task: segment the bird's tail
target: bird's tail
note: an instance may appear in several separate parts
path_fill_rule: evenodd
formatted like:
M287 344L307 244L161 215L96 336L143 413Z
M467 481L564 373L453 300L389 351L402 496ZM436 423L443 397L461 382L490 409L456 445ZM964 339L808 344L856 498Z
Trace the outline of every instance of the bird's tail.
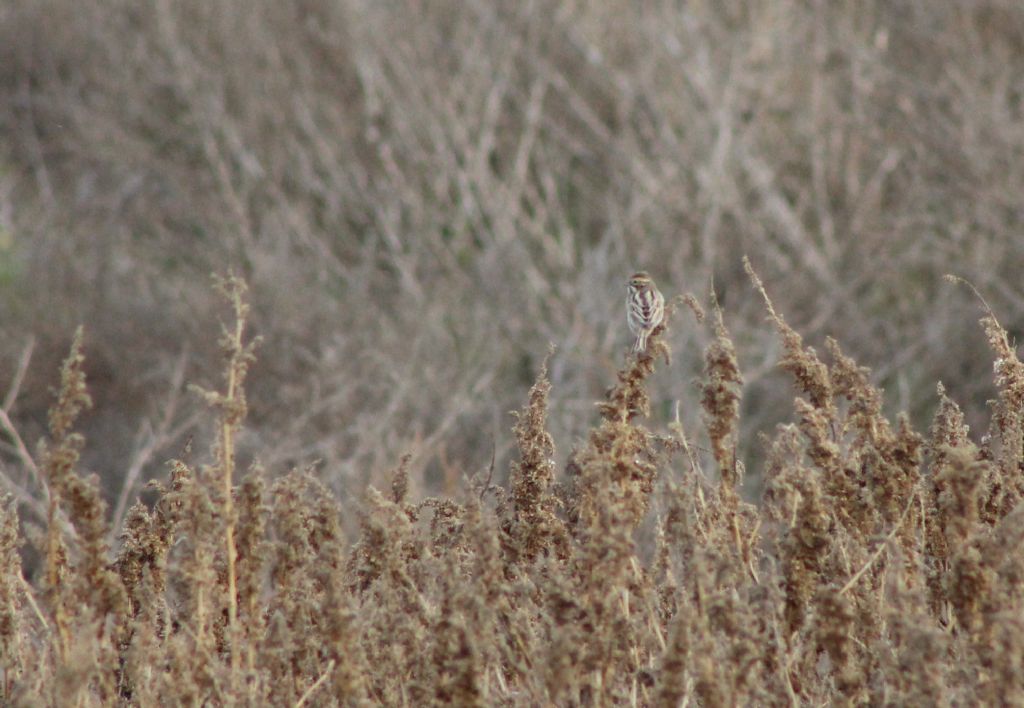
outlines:
M632 350L634 354L646 351L646 349L649 332L642 328L637 334Z

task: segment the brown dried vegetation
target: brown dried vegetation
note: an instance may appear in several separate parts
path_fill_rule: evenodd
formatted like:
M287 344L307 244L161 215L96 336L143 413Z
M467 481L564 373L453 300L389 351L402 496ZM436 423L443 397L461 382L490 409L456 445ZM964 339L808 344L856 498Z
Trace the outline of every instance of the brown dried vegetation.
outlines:
M722 311L714 301L701 395L707 448L689 439L678 418L664 431L651 430L648 380L660 361L670 364L667 327L676 318L672 302L645 355L629 356L598 410L601 419L571 455L560 480L547 421L550 352L512 429L520 454L506 476L473 477L455 498L410 499L409 458L402 458L388 496L370 487L359 512L358 538L345 538L345 508L311 471L292 471L274 480L256 463L244 474L236 469L235 438L246 416L244 382L255 342L245 338L245 286L234 276L217 282L234 314L221 342L226 359L224 392L199 391L214 411L215 441L206 466L190 463L191 450L169 463L169 480L151 485L156 499L132 507L114 532L94 478L81 473L75 418L90 402L82 369L83 336L77 332L50 415L48 438L27 461L44 483L46 528L20 530L15 501L7 497L0 511L0 702L25 705L374 705L803 705L838 704L919 705L1024 703L1024 556L1023 456L1024 368L991 309L981 322L995 356L998 396L989 433L972 441L959 409L939 384L939 405L927 438L915 432L904 415L890 422L869 374L829 340L827 363L786 324L747 265L785 349L780 364L795 379L795 420L765 437L763 498L755 505L742 500L743 466L736 453L742 378ZM38 558L31 583L23 573L22 545ZM692 297L686 300L703 326L704 314Z

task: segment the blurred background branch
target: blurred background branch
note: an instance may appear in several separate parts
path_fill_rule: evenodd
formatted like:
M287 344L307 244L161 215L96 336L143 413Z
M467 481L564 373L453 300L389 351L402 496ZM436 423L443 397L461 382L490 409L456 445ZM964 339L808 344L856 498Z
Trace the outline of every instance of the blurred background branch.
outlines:
M251 416L237 443L242 460L258 449L279 469L320 460L334 487L359 489L413 450L412 478L442 484L444 455L474 468L491 455L490 431L507 428L552 341L550 430L563 451L594 421L577 414L598 397L628 343L622 306L625 277L636 267L649 269L668 295L717 289L746 377L740 457L760 453L752 437L790 414L792 385L770 365L778 348L743 272L739 255L748 253L787 320L818 348L830 334L877 376L892 409L907 409L920 427L932 413L938 379L977 425L993 392L973 302L939 280L951 269L978 285L1013 335L1021 329L1024 184L1022 98L1024 6L998 0L959 5L922 2L570 2L245 0L161 2L8 0L0 9L0 371L19 396L4 398L4 411L28 442L42 436L53 373L78 322L87 322L89 385L97 404L81 421L90 444L83 462L99 472L119 517L138 481L156 472L185 435L198 402L178 395L182 380L209 383L218 372L209 272L235 266L252 287L252 327L266 340L250 386ZM653 384L655 417L667 424L679 398L682 424L695 429L700 415L690 381L700 370L704 335L680 326L674 334L675 365ZM3 464L26 466L21 453L5 438ZM497 441L498 469L506 469L510 438ZM34 335L30 367L23 346Z

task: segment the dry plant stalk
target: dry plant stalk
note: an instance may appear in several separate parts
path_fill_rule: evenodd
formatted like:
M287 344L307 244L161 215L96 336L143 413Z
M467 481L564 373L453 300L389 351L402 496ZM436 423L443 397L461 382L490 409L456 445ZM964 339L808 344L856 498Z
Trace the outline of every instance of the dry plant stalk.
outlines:
M513 517L509 531L513 538L510 546L522 554L524 561L530 562L540 553L555 549L560 558L566 557L567 532L563 521L557 517L558 502L551 489L555 478L554 442L546 428L547 407L551 384L547 377L549 363L554 351L552 346L543 362L536 381L530 391L528 405L520 412L514 413L516 420L514 428L521 460L513 465L509 475L512 512Z
M228 630L232 677L234 681L239 668L240 653L237 648L241 638L238 623L238 603L236 566L238 553L235 541L236 517L234 503L235 436L248 411L243 386L250 365L255 360L254 351L260 342L258 338L247 343L243 341L245 321L249 310L245 282L230 272L225 278L216 278L216 288L231 305L234 320L232 325L223 327L220 343L227 362L225 369L226 386L223 393L198 389L210 405L220 412L220 425L216 465L219 469L222 482L223 518L226 522L224 530L227 563L228 609Z

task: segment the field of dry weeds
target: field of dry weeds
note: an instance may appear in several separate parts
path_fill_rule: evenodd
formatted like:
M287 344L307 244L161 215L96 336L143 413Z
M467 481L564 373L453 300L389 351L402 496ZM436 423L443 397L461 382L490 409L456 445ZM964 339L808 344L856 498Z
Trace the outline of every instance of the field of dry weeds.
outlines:
M703 1L449 0L4 0L0 9L0 492L8 494L0 537L0 704L212 704L751 705L1024 703L1021 566L1024 375L1013 344L1024 330L1024 83L1024 5L1011 0ZM625 359L624 280L635 268L649 269L676 308L652 358Z
M979 443L972 442L959 407L944 394L927 434L915 431L905 415L889 420L869 374L830 340L825 361L781 318L750 265L748 272L782 344L781 365L796 385L795 420L764 436L763 499L754 506L739 496L744 469L736 454L742 376L720 308L713 302L709 319L694 297L676 299L645 353L628 356L598 408L600 418L560 471L548 426L549 352L513 428L518 450L506 484L494 484L494 469L467 479L455 497L410 498L408 457L393 471L388 489L370 487L357 510L358 531L345 534L343 505L308 469L273 478L259 466L238 470L235 442L246 415L245 383L257 343L245 334L246 288L234 275L217 281L233 313L221 332L225 379L218 390L201 390L214 443L208 454L187 449L151 487L154 499L130 507L120 528L112 529L96 478L78 469L84 440L73 424L92 403L86 385L81 329L63 365L47 437L33 457L5 415L3 421L36 485L45 490L45 525L20 529L15 498L5 499L0 540L0 699L12 705L749 705L1017 705L1024 702L1024 370L994 313L980 320L992 351L998 393L989 429ZM650 376L672 359L665 335L669 322L705 326L712 332L700 387L701 431L685 431L678 418L665 429L650 429ZM29 581L18 553L25 544L37 560Z

